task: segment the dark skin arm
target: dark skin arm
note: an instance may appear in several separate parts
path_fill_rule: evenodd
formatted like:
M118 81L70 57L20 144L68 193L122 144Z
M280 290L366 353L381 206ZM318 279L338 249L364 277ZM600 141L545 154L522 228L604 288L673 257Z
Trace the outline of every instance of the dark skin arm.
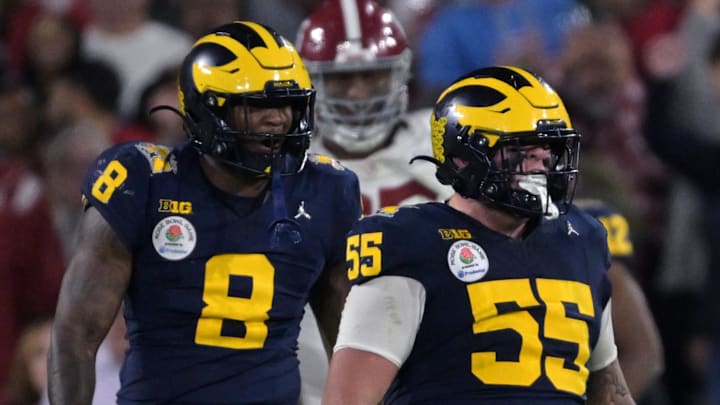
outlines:
M98 348L111 327L129 283L132 266L132 257L111 228L96 210L91 207L85 212L79 231L79 244L64 277L57 306L48 361L49 399L53 405L71 404L76 405L91 404L95 386L95 361Z
M618 361L616 360L603 369L590 373L587 384L587 405L634 405L635 403L631 395Z
M325 269L311 292L309 303L316 317L323 343L329 358L332 353L337 337L341 314L350 286L346 276L345 263L343 262Z
M630 391L635 398L641 398L650 383L662 373L664 366L664 360L661 339L645 297L639 285L622 262L615 260L611 264L609 275L613 288L612 292L613 306L612 316L616 342L618 349L618 357Z

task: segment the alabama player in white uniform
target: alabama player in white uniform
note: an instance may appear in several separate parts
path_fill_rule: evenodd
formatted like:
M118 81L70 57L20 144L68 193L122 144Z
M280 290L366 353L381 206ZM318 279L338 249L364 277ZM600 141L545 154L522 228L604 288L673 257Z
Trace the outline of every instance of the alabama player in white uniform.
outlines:
M452 189L434 180L435 166L424 162L408 163L416 155L432 155L429 132L431 109L407 113L408 94L407 85L410 75L411 53L403 30L394 15L371 0L327 0L301 23L296 42L297 47L306 64L317 92L316 115L318 131L310 152L335 158L358 175L363 201L363 213L372 213L383 207L441 200L451 195ZM307 307L299 340L299 354L303 392L302 397L303 405L320 404L327 371L327 357L311 311Z
M430 108L404 114L397 123L391 135L392 140L389 144L360 159L344 158L339 157L325 146L324 142L317 142L312 147L313 153L337 157L345 167L355 172L360 180L364 214L372 213L383 207L439 200L448 195L451 189L445 186L433 184L434 178L434 166L423 162L408 163L412 157L426 153L432 149L429 140L430 125L429 127Z

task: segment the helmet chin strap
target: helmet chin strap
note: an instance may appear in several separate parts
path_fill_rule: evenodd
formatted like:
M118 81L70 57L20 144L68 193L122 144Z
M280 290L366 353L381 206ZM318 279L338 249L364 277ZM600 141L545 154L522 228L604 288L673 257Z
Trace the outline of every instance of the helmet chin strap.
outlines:
M525 175L519 176L519 182L518 184L520 188L538 197L541 203L545 218L552 220L559 218L559 210L549 197L547 191L547 177L542 174L531 174L529 175Z

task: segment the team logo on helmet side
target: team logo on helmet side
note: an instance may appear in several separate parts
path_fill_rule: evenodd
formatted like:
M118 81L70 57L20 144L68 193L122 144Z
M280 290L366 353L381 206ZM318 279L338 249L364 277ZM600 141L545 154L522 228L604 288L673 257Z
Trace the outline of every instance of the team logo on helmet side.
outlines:
M444 137L448 120L447 117L443 117L437 118L433 112L430 119L431 133L431 143L434 157L441 163L445 163L445 158Z

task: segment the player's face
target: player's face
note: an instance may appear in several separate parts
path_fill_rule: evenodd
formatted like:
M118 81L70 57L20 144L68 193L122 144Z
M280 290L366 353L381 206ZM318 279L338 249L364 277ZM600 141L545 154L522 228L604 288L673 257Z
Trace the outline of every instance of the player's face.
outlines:
M287 106L267 107L243 106L237 106L233 108L233 122L236 129L250 133L267 133L280 135L284 135L288 133L292 124L292 108L288 104ZM247 149L253 152L269 152L274 148L279 148L283 141L283 137L278 137L272 141L268 140L254 142L250 141L247 142Z
M549 172L553 165L553 155L548 145L526 145L524 146L507 146L502 148L494 157L494 163L497 167L517 173L545 173ZM516 174L513 183L513 188L517 187L518 177Z
M324 81L325 91L328 97L339 98L350 100L362 100L383 95L389 93L390 83L390 69L377 69L375 70L368 70L325 74Z
M495 155L495 164L499 167L505 167L513 171L524 172L547 172L551 169L552 159L552 154L549 146L545 145L527 145L525 146L506 146L500 152Z

